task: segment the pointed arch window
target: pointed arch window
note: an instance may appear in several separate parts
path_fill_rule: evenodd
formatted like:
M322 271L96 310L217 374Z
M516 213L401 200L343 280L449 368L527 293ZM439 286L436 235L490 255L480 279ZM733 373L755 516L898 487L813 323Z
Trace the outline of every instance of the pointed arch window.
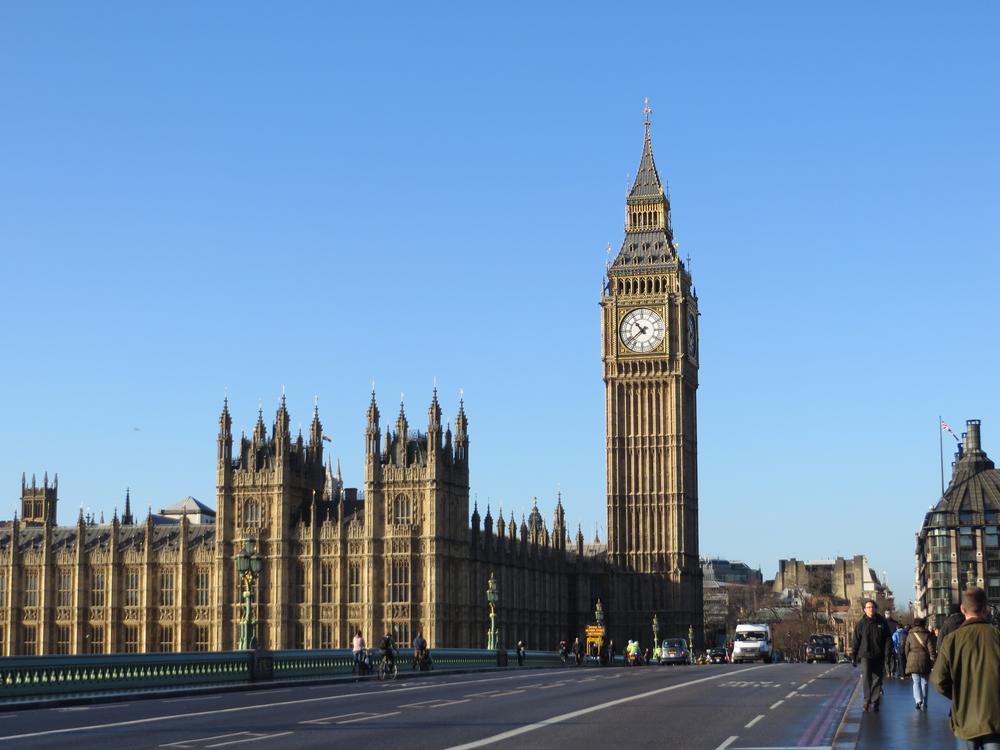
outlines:
M245 501L243 512L243 525L247 527L256 527L261 525L261 509L259 500L251 498Z
M409 524L413 522L412 503L410 498L405 495L400 494L393 499L390 517L390 522L397 524Z
M404 603L410 601L410 565L408 560L394 560L390 563L389 578L389 582L388 601L394 603Z

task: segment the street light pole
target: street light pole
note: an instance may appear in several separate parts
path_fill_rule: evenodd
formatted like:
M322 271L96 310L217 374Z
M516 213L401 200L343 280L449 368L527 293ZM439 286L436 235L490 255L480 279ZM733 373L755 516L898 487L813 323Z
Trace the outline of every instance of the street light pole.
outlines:
M255 584L262 569L262 561L256 550L256 543L250 539L245 539L242 549L236 559L237 568L242 584L242 595L244 607L240 623L239 650L255 650L258 645L256 633L257 623L253 614L252 605Z
M492 570L488 582L487 595L487 599L490 609L490 627L488 633L488 641L487 650L498 650L498 635L496 625L496 606L498 602L498 595L496 581Z

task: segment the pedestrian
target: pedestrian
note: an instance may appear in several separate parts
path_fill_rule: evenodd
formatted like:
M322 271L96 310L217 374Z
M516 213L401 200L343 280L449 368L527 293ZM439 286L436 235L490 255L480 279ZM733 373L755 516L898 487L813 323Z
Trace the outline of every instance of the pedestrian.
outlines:
M356 632L352 641L352 651L354 659L354 664L353 673L360 675L363 674L364 665L363 660L366 645L359 628Z
M616 655L616 649L614 639L610 639L608 647L609 663L614 664L614 660Z
M927 621L923 618L915 618L903 646L903 662L905 666L905 672L910 676L913 683L913 694L916 710L927 710L927 690L928 680L936 655L935 646L930 634L925 627Z
M574 641L572 649L574 654L576 663L578 666L582 664L583 656L583 647L578 636Z
M517 644L517 658L519 666L523 666L525 659L525 652L526 648L525 644L523 640L519 640Z
M868 598L863 605L864 614L856 624L853 641L853 663L856 668L861 661L863 672L863 687L864 697L863 710L867 712L871 707L877 713L880 709L885 662L890 640L890 636L886 621L877 611L877 606L874 600Z
M559 645L559 652L561 660L564 665L567 663L569 649L567 641L565 639L561 639Z
M960 608L964 618L963 624L940 642L940 648L929 680L936 690L952 701L951 727L957 741L956 747L968 750L1000 750L1000 668L1000 633L987 622L988 610L985 592L979 588L970 588L963 593Z
M964 623L965 619L959 604L951 604L949 616L944 620L939 629L938 636L938 642L939 650L943 642L944 638L949 634L960 627Z
M892 642L890 643L885 655L885 672L890 678L894 678L902 671L899 667L896 657L896 651ZM887 610L884 616L889 635L890 641L893 637L899 626L898 622L894 619L890 610Z
M908 673L906 669L906 662L904 652L905 645L908 635L908 628L904 625L900 625L892 635L892 646L895 653L898 676L901 680L905 680Z

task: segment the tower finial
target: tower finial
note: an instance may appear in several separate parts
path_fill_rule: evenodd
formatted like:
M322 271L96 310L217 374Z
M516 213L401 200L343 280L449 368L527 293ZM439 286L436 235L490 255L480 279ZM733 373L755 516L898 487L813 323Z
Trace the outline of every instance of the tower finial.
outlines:
M649 139L650 125L650 115L652 111L651 106L650 108L649 98L645 96L644 103L644 108L643 110L645 117L644 123L646 132L646 138Z

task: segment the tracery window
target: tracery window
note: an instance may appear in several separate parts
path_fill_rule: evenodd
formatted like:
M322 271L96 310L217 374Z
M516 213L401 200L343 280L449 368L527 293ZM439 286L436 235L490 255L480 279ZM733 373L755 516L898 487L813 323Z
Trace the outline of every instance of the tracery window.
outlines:
M391 522L398 524L408 524L412 523L412 504L410 498L402 494L397 496L392 500Z
M388 601L395 603L410 602L410 565L408 560L393 560L390 564L388 580L389 579Z
M209 591L210 591L210 569L206 566L204 567L199 567L196 572L195 602L196 606L208 606L210 599Z
M297 563L295 570L295 591L296 603L302 604L306 602L307 583L306 569L304 563Z
M24 607L34 607L38 605L38 583L39 579L37 570L30 570L25 573Z
M57 606L62 607L68 607L72 606L72 572L69 570L61 569L58 574Z
M103 607L105 603L105 573L102 571L96 571L91 574L91 586L90 607Z
M320 591L321 603L328 604L333 602L333 588L334 574L333 565L329 563L323 563L321 570L321 587ZM332 648L332 646L328 646L325 648Z
M140 602L139 592L140 580L140 575L138 569L134 568L127 568L125 574L125 606L139 606Z
M174 575L173 571L163 571L160 575L160 606L165 607L170 607L174 606Z
M349 562L349 568L348 591L348 603L361 603L361 568L359 562Z
M243 525L247 527L257 527L261 525L261 508L259 500L251 498L245 501L243 511Z

